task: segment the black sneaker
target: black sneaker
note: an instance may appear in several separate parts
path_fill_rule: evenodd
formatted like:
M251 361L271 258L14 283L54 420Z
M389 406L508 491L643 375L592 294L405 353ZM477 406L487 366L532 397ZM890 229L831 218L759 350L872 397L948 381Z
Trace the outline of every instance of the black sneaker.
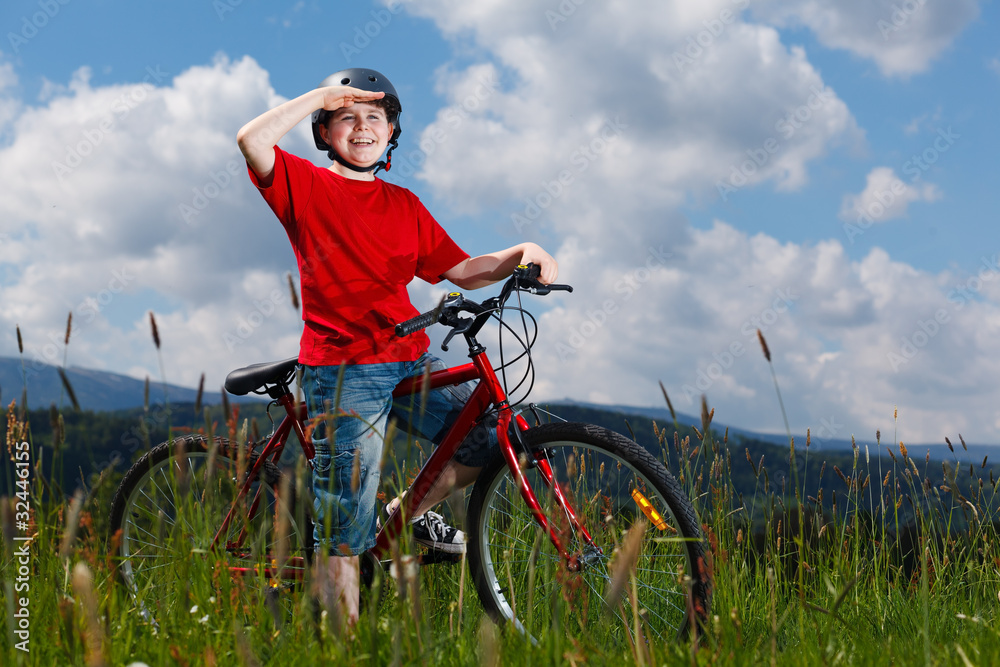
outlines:
M429 510L423 515L410 522L413 532L413 536L415 541L433 550L448 553L461 554L466 552L465 536L463 532L447 524L441 515Z

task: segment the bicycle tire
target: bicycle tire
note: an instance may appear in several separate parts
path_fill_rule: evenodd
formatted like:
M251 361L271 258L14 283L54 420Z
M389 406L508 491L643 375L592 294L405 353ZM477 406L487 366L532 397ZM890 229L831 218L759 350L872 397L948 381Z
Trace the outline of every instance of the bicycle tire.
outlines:
M214 468L209 470L213 447L205 437L194 435L157 445L139 459L124 476L111 504L110 537L117 540L116 552L118 576L131 593L141 614L153 622L171 609L188 583L177 578L187 570L184 561L199 553L208 554L212 541L239 489L238 452L229 440L214 438ZM249 568L250 574L243 577L244 585L239 587L244 603L263 600L274 614L276 595L291 584L270 582L259 567L274 558L277 544L275 525L277 499L282 488L282 473L268 460L261 468L260 475L266 487L262 497L267 506L258 508L251 523L247 521L247 537L239 548L218 547L214 555L230 566ZM312 524L308 511L297 515L293 484L288 484L288 502L281 504L289 522L288 556L310 557L313 537ZM232 539L243 530L243 521L232 521L227 538ZM258 456L248 454L242 475L253 468ZM256 485L248 495L247 502L252 501Z
M647 640L672 641L689 633L692 619L700 623L709 614L710 590L697 514L676 480L656 458L638 444L613 431L587 424L561 423L538 426L522 433L529 452L537 459L548 459L557 481L599 549L578 573L571 572L546 535L538 526L514 484L505 460L498 454L481 472L469 501L468 523L470 569L480 599L489 616L501 625L510 624L533 638L561 625L570 631L573 619L592 639L595 622L605 625L611 641L632 646L638 632ZM639 518L647 521L636 565L615 607L604 604L610 581L609 564L627 529ZM537 467L523 470L549 521L568 526ZM631 492L637 488L659 514L645 518ZM579 553L584 541L564 528L561 536L570 541L569 553ZM634 581L637 606L632 609L631 586Z

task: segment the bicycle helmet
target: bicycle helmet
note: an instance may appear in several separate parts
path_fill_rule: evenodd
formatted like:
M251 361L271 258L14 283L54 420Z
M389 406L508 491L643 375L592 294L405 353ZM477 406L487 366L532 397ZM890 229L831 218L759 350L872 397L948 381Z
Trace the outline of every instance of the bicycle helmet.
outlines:
M350 86L365 91L386 93L380 101L385 102L387 119L393 126L393 132L389 140L389 146L385 161L380 161L369 167L357 167L343 158L321 138L319 127L327 122L333 112L322 109L312 112L312 131L317 148L327 151L331 159L355 171L362 172L383 169L387 171L391 168L391 154L393 149L397 147L401 131L399 120L401 105L395 89L385 76L374 70L363 68L349 68L332 74L324 79L318 87L337 86Z

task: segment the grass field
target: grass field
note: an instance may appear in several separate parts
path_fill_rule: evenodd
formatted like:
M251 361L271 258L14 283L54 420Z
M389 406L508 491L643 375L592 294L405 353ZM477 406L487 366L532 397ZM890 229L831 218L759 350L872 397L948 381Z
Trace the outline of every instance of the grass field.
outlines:
M155 623L140 613L131 595L119 581L107 533L110 499L121 475L108 474L68 501L48 480L59 461L39 462L28 424L19 421L14 406L8 412L4 474L23 494L3 501L3 549L0 663L7 665L244 665L290 664L455 665L811 664L1000 665L1000 584L996 484L985 465L944 465L944 484L932 484L927 475L931 462L911 457L902 443L892 445L890 463L870 458L865 444L856 447L853 467L822 477L815 497L795 474L798 459L809 455L809 444L790 444L786 462L750 461L759 484L751 496L733 494L730 474L735 451L709 428L712 414L706 408L700 439L678 438L670 427L658 431L663 457L694 501L701 519L713 586L712 612L698 631L667 641L632 644L623 640L620 618L597 607L582 613L571 575L557 577L566 587L547 615L547 626L532 641L510 628L496 627L483 613L465 564L425 566L417 575L385 579L385 600L368 603L354 632L344 632L333 617L314 613L315 581L307 581L302 591L283 590L268 603L252 593L253 582L232 579L218 564L218 557L181 543L166 544L184 553L157 583L152 599L171 602L155 606ZM780 485L770 478L769 466L780 463L794 474ZM402 555L397 562L399 572L409 571Z

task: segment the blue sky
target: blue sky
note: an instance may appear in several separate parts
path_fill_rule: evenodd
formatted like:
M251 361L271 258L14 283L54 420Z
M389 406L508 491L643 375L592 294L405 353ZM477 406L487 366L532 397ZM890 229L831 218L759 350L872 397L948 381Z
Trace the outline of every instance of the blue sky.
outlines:
M697 396L705 393L722 421L766 431L783 430L768 372L750 331L763 324L796 431L841 438L893 428L912 441L941 442L945 435L995 443L1000 427L996 377L1000 369L1000 234L997 230L1000 78L997 6L993 2L753 0L611 4L583 0L487 2L264 3L251 1L140 3L39 0L6 2L0 11L0 153L0 355L16 355L15 325L22 327L29 358L52 362L70 310L76 326L69 362L143 377L159 375L145 314L154 310L160 322L168 380L193 386L204 371L211 387L238 365L295 355L300 324L284 290L293 259L283 233L245 177L234 140L239 125L346 66L368 66L387 74L401 94L403 135L388 179L413 189L464 248L475 254L533 239L555 254L575 295L542 301L536 398L657 405L661 379L680 409L697 413ZM282 146L323 164L303 124L283 139ZM417 307L432 303L442 288L414 284L410 290ZM209 192L193 219L181 212ZM79 165L59 171L82 146ZM914 155L933 162L917 169Z

